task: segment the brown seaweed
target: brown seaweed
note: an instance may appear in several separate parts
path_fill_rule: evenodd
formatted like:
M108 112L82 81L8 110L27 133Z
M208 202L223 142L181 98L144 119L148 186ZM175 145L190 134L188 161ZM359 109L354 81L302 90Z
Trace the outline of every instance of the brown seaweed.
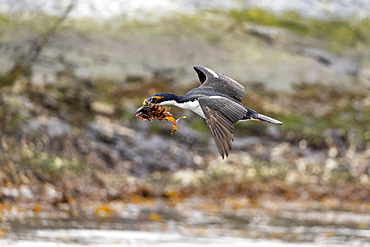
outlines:
M171 132L172 136L177 129L178 129L177 124L180 118L187 118L184 116L180 117L179 119L175 120L172 114L169 112L170 108L168 109L156 103L151 102L149 99L145 99L142 106L136 111L134 116L138 116L145 120L151 121L155 119L156 120L163 121L161 120L166 120L172 123L173 125L173 131ZM162 97L157 97L158 99Z

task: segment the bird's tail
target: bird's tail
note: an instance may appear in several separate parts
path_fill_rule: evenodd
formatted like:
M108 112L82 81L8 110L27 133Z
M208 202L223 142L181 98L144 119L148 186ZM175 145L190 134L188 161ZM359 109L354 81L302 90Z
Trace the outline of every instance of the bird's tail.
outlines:
M283 124L282 122L275 119L261 114L256 113L251 116L250 117L251 120L256 121L263 121L275 124L281 125Z

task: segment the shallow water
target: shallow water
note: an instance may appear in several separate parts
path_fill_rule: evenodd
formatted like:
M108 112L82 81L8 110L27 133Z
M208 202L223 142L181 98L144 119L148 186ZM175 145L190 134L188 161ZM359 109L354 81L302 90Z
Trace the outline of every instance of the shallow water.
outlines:
M318 246L317 244L297 243L287 243L279 241L263 240L254 240L243 238L222 236L202 237L187 236L178 233L164 232L127 231L121 230L62 230L39 230L33 231L28 234L22 239L8 239L0 240L0 245L9 246L35 246L39 247L60 246L106 246L154 246L158 247L163 246L175 246L179 247L186 246L236 246L242 246L263 247L268 246L273 247L288 246L292 247L296 246L301 247Z
M57 212L47 210L37 214L23 209L21 214L15 210L11 210L0 220L0 246L127 246L255 246L259 247L266 246L276 247L281 246L347 246L370 247L370 217L366 208L360 209L352 208L351 212L347 210L331 209L317 202L285 202L266 200L258 206L243 205L243 200L239 198L221 200L220 202L193 198L172 204L162 200L157 200L133 204L118 202L101 205L86 205L82 210L85 214L78 217L65 217Z

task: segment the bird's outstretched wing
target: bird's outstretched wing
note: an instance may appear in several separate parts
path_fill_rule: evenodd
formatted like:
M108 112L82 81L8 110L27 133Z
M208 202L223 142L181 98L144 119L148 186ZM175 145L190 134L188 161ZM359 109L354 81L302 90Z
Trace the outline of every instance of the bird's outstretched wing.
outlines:
M234 133L234 124L244 117L247 113L248 110L242 105L227 98L218 96L211 96L209 97L203 97L199 98L199 103L204 113L206 122L210 129L213 137L215 141L220 154L223 159L225 155L228 156L228 153L232 146L231 142L233 141Z
M209 87L213 91L223 94L227 95L236 101L241 102L244 97L246 95L244 86L243 86L234 80L224 75L218 73L208 68L201 66L193 66L194 70L197 72L199 80L202 83L201 88L205 88Z

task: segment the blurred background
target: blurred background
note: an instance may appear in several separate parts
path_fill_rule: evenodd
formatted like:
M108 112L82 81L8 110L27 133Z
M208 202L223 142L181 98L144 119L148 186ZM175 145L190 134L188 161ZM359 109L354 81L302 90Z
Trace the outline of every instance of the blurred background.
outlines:
M107 0L0 0L0 245L13 246L186 246L349 246L370 246L370 0L319 0L225 0L221 1L199 0ZM235 127L235 139L230 156L222 161L204 119L190 112L172 108L175 118L186 115L178 124L179 130L171 137L172 124L165 122L146 122L132 115L148 96L161 92L171 92L181 95L200 84L192 65L202 65L233 78L245 86L247 95L243 103L250 108L282 121L282 127L263 123L238 123Z

